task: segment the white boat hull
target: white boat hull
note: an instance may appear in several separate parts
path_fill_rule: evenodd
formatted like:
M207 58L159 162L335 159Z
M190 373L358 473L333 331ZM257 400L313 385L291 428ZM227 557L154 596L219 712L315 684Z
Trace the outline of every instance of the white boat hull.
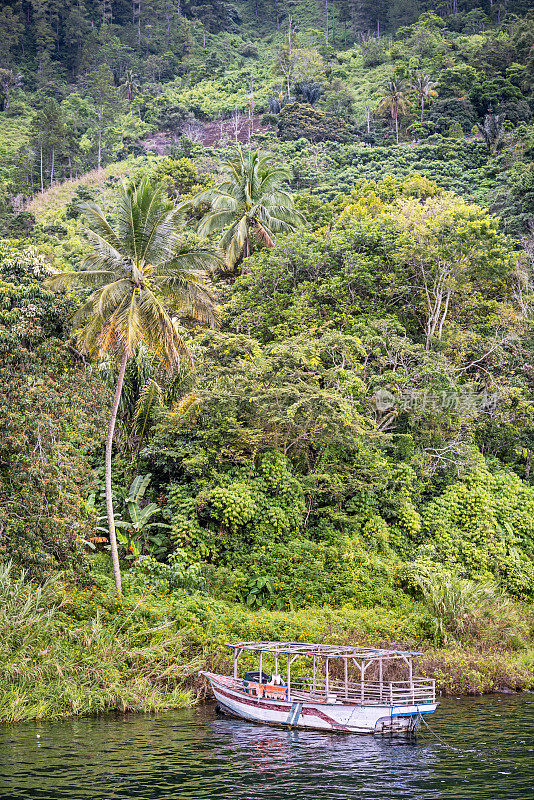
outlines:
M342 703L318 703L297 700L291 701L286 700L261 698L235 690L224 682L224 677L209 673L203 673L208 679L215 698L223 712L239 718L265 724L296 728L323 730L345 733L374 734L407 733L413 732L419 724L421 717L436 710L438 703L426 703L418 705L354 705Z

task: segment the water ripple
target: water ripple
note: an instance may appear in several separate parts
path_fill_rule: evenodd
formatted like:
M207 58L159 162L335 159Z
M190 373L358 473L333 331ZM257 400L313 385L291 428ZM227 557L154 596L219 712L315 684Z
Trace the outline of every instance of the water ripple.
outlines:
M5 726L0 732L0 797L4 800L224 800L325 800L370 799L393 800L526 800L534 797L534 697L530 695L509 695L475 699L446 700L430 721L435 732L457 750L449 749L425 730L416 742L276 729L216 717L213 706L158 716L125 715L65 722Z

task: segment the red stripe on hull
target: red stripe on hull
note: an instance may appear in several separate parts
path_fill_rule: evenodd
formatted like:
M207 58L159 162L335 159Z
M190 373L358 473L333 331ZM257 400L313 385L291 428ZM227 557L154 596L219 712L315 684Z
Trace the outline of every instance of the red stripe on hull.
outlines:
M291 704L289 702L285 705L269 702L262 699L253 700L240 694L236 696L224 690L217 684L217 692L230 699L246 705L262 708L273 711L285 712L289 712L291 708ZM315 708L305 708L303 705L301 716L317 717L331 725L334 729L349 732L351 729L337 722L322 711Z

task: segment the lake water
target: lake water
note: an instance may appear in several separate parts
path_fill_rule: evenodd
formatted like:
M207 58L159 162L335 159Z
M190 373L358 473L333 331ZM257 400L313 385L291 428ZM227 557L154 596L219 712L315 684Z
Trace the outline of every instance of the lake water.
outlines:
M156 716L132 715L82 719L73 721L6 726L0 729L0 797L4 800L125 800L133 797L142 800L300 800L346 800L351 797L378 800L534 800L534 694L492 696L478 699L446 699L430 719L433 731L458 750L447 749L424 728L416 742L275 729L217 717L213 706Z

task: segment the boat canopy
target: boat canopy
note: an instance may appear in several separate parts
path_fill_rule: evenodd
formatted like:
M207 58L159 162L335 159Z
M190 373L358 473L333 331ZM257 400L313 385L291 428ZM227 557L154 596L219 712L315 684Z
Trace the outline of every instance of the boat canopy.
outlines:
M293 656L302 655L314 656L327 659L334 658L349 659L358 661L400 659L406 662L407 660L423 654L419 652L372 648L293 642L259 641L251 641L247 642L229 643L226 646L234 650L234 655L244 651L253 651L263 653L270 653L276 656L281 655Z
M318 691L323 693L327 701L333 690L345 698L345 702L358 696L358 702L382 702L387 695L391 703L404 699L407 691L413 702L427 702L429 697L435 698L435 682L413 677L413 657L423 654L415 651L298 642L261 641L230 642L226 646L233 650L233 681L238 681L238 660L245 653L257 653L259 657L258 681L262 684L264 656L274 657L274 677L281 678L278 672L280 661L285 661L287 698L307 696L304 692L311 692L315 698ZM298 657L307 657L313 662L312 680L292 676L292 664ZM396 665L403 662L408 670L408 681L384 681L384 666L390 661L396 672ZM332 667L335 660L342 660L343 682L338 680ZM349 679L349 667L356 668L357 682ZM324 679L318 675L318 662L322 663L320 673L324 672ZM369 680L369 673L377 673L376 678ZM305 690L304 684L311 684Z

